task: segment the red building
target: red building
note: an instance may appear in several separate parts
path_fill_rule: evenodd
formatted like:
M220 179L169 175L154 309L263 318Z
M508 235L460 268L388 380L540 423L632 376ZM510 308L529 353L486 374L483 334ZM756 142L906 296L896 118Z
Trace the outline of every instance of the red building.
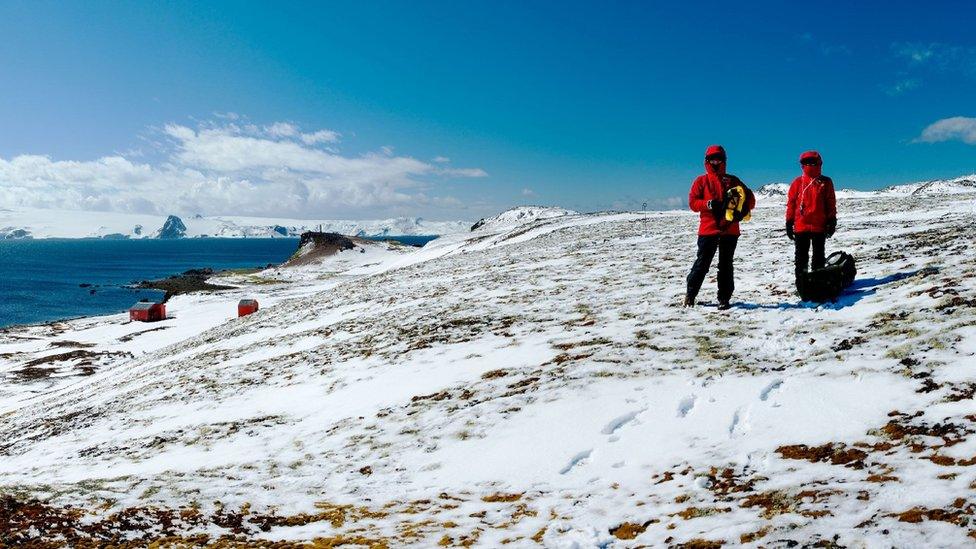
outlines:
M238 308L238 316L241 317L246 316L253 313L257 311L259 307L257 300L251 299L243 299L239 301Z
M154 322L164 320L166 316L165 304L161 303L143 302L138 302L129 309L130 317L130 321Z

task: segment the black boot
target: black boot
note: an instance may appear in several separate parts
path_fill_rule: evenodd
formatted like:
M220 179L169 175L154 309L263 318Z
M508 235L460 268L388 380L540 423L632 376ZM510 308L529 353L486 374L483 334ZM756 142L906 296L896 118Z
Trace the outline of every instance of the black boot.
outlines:
M689 294L686 294L686 295L683 302L683 307L687 307L686 308L695 306L695 297Z

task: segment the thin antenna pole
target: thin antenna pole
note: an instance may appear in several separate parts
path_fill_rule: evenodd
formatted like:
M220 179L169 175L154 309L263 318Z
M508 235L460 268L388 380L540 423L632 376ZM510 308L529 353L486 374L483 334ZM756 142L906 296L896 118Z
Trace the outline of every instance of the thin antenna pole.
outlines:
M645 238L647 235L647 214L646 210L647 206L647 202L646 201L642 203L643 228Z

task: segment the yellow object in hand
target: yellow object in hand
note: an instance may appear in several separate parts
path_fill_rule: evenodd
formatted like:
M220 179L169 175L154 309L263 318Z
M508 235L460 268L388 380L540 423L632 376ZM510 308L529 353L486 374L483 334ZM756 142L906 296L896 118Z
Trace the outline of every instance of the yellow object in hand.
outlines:
M727 193L727 208L725 214L725 219L730 222L735 220L735 214L740 214L746 206L746 194L745 189L741 186L737 185L729 189ZM751 212L747 212L741 219L741 221L747 221L751 220Z

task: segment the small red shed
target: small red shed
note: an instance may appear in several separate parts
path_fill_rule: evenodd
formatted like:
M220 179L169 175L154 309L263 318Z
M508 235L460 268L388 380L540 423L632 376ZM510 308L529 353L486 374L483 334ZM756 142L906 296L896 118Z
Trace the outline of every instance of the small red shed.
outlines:
M253 299L243 299L239 301L238 308L238 316L241 317L246 316L255 312L259 309L259 305L257 300Z
M129 309L130 321L154 322L166 319L166 311L165 304L161 303L145 302L138 302Z

